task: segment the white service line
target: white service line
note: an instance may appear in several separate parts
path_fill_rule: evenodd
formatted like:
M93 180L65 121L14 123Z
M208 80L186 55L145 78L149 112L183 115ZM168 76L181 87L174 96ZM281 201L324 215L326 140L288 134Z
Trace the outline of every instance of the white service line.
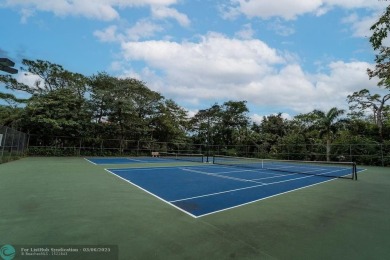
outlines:
M177 209L194 218L196 218L198 217L184 210L179 207L178 207L170 202L160 197L136 184L126 179L119 176L107 169L104 170L119 178L127 182L145 192L162 201Z
M317 176L319 175L307 175L309 176L304 176L302 177L285 180L275 182L267 183L263 183L259 185L255 185L253 186L236 189L220 192L213 193L207 194L191 197L181 199L172 201L169 202L176 202L181 201L190 200L198 198L205 197L213 196L225 193L231 192L248 189L264 186L272 185L281 183L288 182L296 180L308 178ZM337 171L341 171L339 170L335 170ZM335 172L335 171L331 171L331 172Z
M232 177L221 175L211 173L200 171L184 168L178 168L184 171L192 172L194 173L198 173L215 177L220 178L222 178L234 180L244 182L251 182L263 184L261 182L257 182L252 180L243 179Z

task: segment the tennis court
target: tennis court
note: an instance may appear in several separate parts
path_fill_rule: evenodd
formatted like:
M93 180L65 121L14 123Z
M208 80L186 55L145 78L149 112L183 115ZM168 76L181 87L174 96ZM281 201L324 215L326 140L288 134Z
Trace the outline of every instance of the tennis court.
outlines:
M290 161L264 160L224 156L214 156L211 164L204 164L204 159L202 155L172 154L167 158L110 158L106 159L96 158L86 158L90 162L96 164L117 164L146 162L150 163L173 162L177 160L191 161L200 163L193 166L155 167L108 168L106 171L135 186L166 203L193 217L199 217L230 209L282 194L339 178L345 178L356 179L356 167L350 163L337 163Z
M233 165L179 161L175 159L148 158L154 162L94 164L82 158L31 157L0 165L0 196L2 207L0 222L1 245L10 244L16 247L20 245L114 245L118 246L118 259L350 259L386 259L390 258L389 241L390 224L388 220L390 195L389 191L390 179L388 168L378 167L360 167L368 170L358 173L358 181L303 173L298 174L261 168L253 169L254 163L245 166L236 160L224 159ZM283 190L294 183L297 187L290 192ZM265 190L263 199L252 195L262 193L260 187ZM326 175L335 175L328 168ZM273 184L277 178L284 183ZM278 191L274 197L270 191Z
M110 164L125 164L160 163L175 162L178 160L190 161L202 163L205 162L205 156L202 154L183 154L179 155L175 153L160 152L158 157L122 157L118 158L112 157L108 158L102 157L104 158L84 158L88 161L93 164L99 165Z
M155 159L157 158L142 157L140 158L84 158L88 161L93 164L99 165L112 164L128 164L147 163L157 163L161 160Z

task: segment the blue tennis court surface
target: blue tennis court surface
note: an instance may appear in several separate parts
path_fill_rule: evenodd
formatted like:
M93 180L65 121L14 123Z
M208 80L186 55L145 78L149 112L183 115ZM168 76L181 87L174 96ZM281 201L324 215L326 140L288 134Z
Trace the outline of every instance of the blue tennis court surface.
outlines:
M335 179L318 175L312 175L288 173L262 169L245 169L236 167L215 165L201 165L199 166L192 166L145 168L105 169L109 172L173 206L194 217L199 217L236 207L295 190ZM334 172L339 172L340 176L347 174L348 169L343 168L337 169L338 168L326 169L317 168L313 170L317 172L321 171L325 174L330 171Z

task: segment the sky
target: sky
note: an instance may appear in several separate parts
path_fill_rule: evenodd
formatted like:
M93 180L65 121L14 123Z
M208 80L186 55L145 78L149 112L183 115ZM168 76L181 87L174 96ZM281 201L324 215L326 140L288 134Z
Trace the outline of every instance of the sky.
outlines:
M383 0L210 0L9 0L0 0L0 56L10 58L20 68L22 59L45 60L61 65L67 70L90 76L99 72L106 72L113 76L136 78L145 82L148 87L175 101L192 115L198 111L230 100L237 101L246 100L252 119L258 123L263 116L279 113L288 118L317 109L326 111L333 107L348 109L347 96L366 87L373 93L381 93L375 79L369 79L366 70L374 66L375 53L369 42L370 26L377 21L389 3ZM32 75L21 72L13 76L20 81L31 84L36 78ZM0 85L0 91L6 90Z

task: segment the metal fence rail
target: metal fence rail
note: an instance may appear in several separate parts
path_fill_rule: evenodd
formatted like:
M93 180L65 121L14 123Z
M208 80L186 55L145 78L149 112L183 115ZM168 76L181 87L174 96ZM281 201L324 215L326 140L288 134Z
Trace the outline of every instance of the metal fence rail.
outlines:
M27 147L28 139L27 134L5 126L0 126L0 163L2 163L20 158L20 157L24 156Z
M326 146L323 144L293 144L286 145L282 144L274 145L265 144L259 145L215 145L169 142L161 142L133 140L87 138L53 137L38 138L38 136L30 136L28 154L42 156L150 156L153 151L164 152L187 153L197 154L201 153L206 156L210 156L214 154L261 158L296 160L301 160L322 161L326 160ZM332 144L330 157L332 161L351 161L361 164L367 165L390 166L390 142L385 143L355 144Z

